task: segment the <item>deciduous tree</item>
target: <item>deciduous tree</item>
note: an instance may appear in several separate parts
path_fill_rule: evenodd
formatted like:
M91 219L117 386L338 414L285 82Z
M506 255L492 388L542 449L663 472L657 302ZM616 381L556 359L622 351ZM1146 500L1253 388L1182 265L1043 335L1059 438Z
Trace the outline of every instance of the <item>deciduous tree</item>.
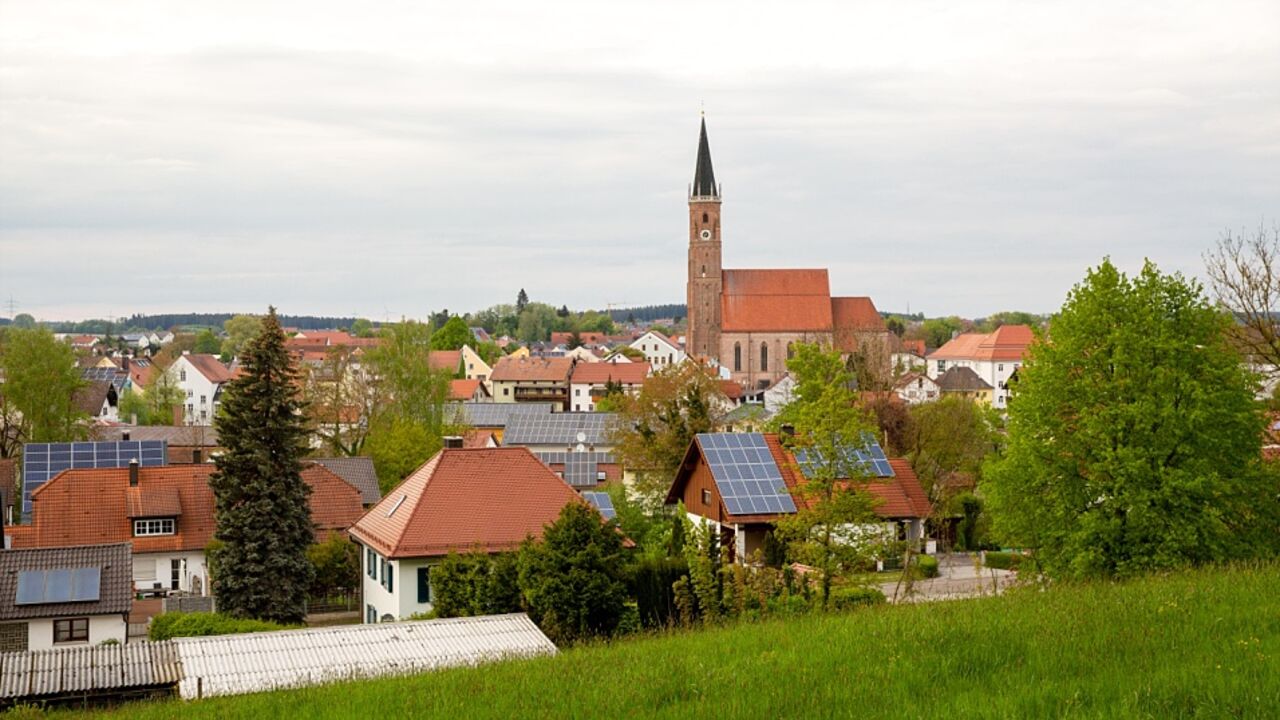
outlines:
M474 344L474 338L465 320L460 316L455 315L449 318L443 325L431 335L430 346L432 350L446 350L451 351L460 349L465 345Z
M285 336L272 307L261 323L261 331L241 350L240 359L245 373L228 383L215 422L224 452L215 456L216 470L209 479L215 497L216 539L221 542L216 563L223 571L214 575L212 583L220 611L238 617L249 617L285 623L299 623L305 615L305 599L315 571L306 553L314 538L308 499L311 490L301 476L301 459L309 450L297 374L285 345Z
M0 388L5 397L6 436L11 433L22 442L63 442L79 439L85 436L84 422L88 416L77 408L74 399L77 392L87 384L81 377L71 345L57 340L49 330L37 327L26 329L15 327L6 331L4 344L0 348L0 374L6 379Z
M1280 227L1273 227L1269 234L1262 226L1256 232L1234 235L1228 231L1218 242L1216 248L1204 256L1211 287L1219 302L1237 316L1241 324L1232 328L1233 339L1260 369L1273 378L1280 378Z
M1044 571L1060 577L1125 576L1146 571L1275 552L1280 515L1276 478L1261 470L1260 448L1263 419L1253 399L1253 381L1227 337L1232 320L1212 305L1195 280L1160 273L1150 262L1132 279L1106 260L1074 287L1044 336L1031 346L1009 409L1008 454L985 471L982 489L992 515L994 532L1007 543L1033 547Z

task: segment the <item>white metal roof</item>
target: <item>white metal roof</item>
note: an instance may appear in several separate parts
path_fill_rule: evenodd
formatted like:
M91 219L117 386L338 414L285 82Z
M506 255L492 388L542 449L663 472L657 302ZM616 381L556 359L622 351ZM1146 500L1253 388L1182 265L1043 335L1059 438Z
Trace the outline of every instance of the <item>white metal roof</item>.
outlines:
M492 616L335 627L208 637L179 638L173 641L183 665L179 691L183 698L268 691L276 688L306 686L348 679L398 675L461 665L472 665L508 658L555 654L556 647L524 613Z

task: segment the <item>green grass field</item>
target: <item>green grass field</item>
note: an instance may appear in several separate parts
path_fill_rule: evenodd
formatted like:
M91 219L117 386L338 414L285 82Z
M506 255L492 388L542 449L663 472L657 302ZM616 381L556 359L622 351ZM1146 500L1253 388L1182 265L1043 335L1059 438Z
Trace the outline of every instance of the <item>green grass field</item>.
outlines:
M813 616L643 638L567 650L558 656L414 676L190 703L162 702L118 707L111 716L147 718L307 718L398 717L481 718L573 717L577 718L972 717L1029 718L1064 717L1280 717L1280 565L1261 568L1199 571L1126 583L1060 587L1044 592L1020 589L1003 597L862 610L843 615Z

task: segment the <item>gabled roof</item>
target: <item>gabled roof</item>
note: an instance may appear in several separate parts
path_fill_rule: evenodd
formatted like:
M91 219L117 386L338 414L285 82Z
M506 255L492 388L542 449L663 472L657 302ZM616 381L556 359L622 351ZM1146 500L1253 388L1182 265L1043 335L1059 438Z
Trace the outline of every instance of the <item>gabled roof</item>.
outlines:
M574 490L524 448L444 449L397 486L350 529L350 535L389 558L428 557L479 549L487 552L512 551L528 537L540 537L545 526L555 521L566 503L583 502Z
M227 366L222 364L216 356L209 354L192 354L182 355L183 357L211 383L218 384L227 382L234 378L233 372Z
M843 352L853 353L859 350L860 338L864 333L882 332L887 330L886 324L869 297L831 297L833 332L833 344Z
M722 332L831 332L833 327L832 308L827 269L737 269L722 271Z
M429 352L428 359L429 365L432 370L444 370L452 373L458 371L462 361L462 354L460 350L444 351L434 350Z
M323 466L357 489L360 493L363 504L371 505L379 501L382 496L375 469L371 458L362 456L348 457L313 458L309 460Z
M895 390L907 389L909 387L915 385L920 381L922 381L930 386L937 386L936 381L921 373L912 372L905 374L897 380L894 386Z
M650 365L646 362L613 363L604 362L600 363L580 363L574 368L570 383L579 384L604 384L610 381L628 385L639 385L644 383L649 373Z
M640 349L635 347L644 340L646 336L651 336L660 341L668 345L675 350L681 350L680 345L673 339L660 332L652 330L647 330L629 344L632 348Z
M450 380L450 390L449 399L452 401L468 401L473 400L477 390L484 388L483 383L478 379L456 379ZM488 396L487 390L483 395Z
M67 547L14 549L0 552L0 620L115 614L123 615L130 611L134 594L133 581L133 567L130 544L122 543ZM26 571L78 569L95 567L100 570L98 600L45 604L16 604L19 573Z
M547 358L506 356L500 359L495 365L489 379L495 382L532 381L567 382L575 362L569 358Z
M992 386L986 382L970 368L961 366L956 366L948 369L940 376L935 381L942 392L978 391L993 390Z
M73 401L77 409L93 417L99 416L113 389L112 383L105 381L94 381L86 384L76 391Z
M134 553L185 551L202 551L213 537L215 526L213 493L207 481L215 468L212 463L140 467L137 487L129 486L129 468L75 469L62 472L33 492L33 531L24 541L36 547L54 547L132 541ZM310 501L313 518L324 522L320 529L336 527L340 517L348 524L355 521L363 511L358 492L323 467L311 465L304 468L301 476L313 490ZM144 508L181 509L176 519L174 536L132 537L131 506L135 509Z
M591 331L578 333L581 344L588 345L608 344L613 338L604 333ZM550 333L550 341L551 345L567 345L572 341L573 333L571 332L558 331Z
M928 356L930 360L949 360L1020 361L1034 338L1034 334L1030 327L1025 325L1005 325L990 333L965 333L958 335Z

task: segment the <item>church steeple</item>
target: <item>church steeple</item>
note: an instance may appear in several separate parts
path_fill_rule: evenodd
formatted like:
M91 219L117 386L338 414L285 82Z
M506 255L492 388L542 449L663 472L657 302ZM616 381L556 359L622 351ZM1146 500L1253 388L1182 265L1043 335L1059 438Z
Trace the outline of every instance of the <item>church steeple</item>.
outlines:
M701 121L700 135L694 179L690 194L691 198L719 198L719 188L716 183L710 153L705 120L704 115Z

